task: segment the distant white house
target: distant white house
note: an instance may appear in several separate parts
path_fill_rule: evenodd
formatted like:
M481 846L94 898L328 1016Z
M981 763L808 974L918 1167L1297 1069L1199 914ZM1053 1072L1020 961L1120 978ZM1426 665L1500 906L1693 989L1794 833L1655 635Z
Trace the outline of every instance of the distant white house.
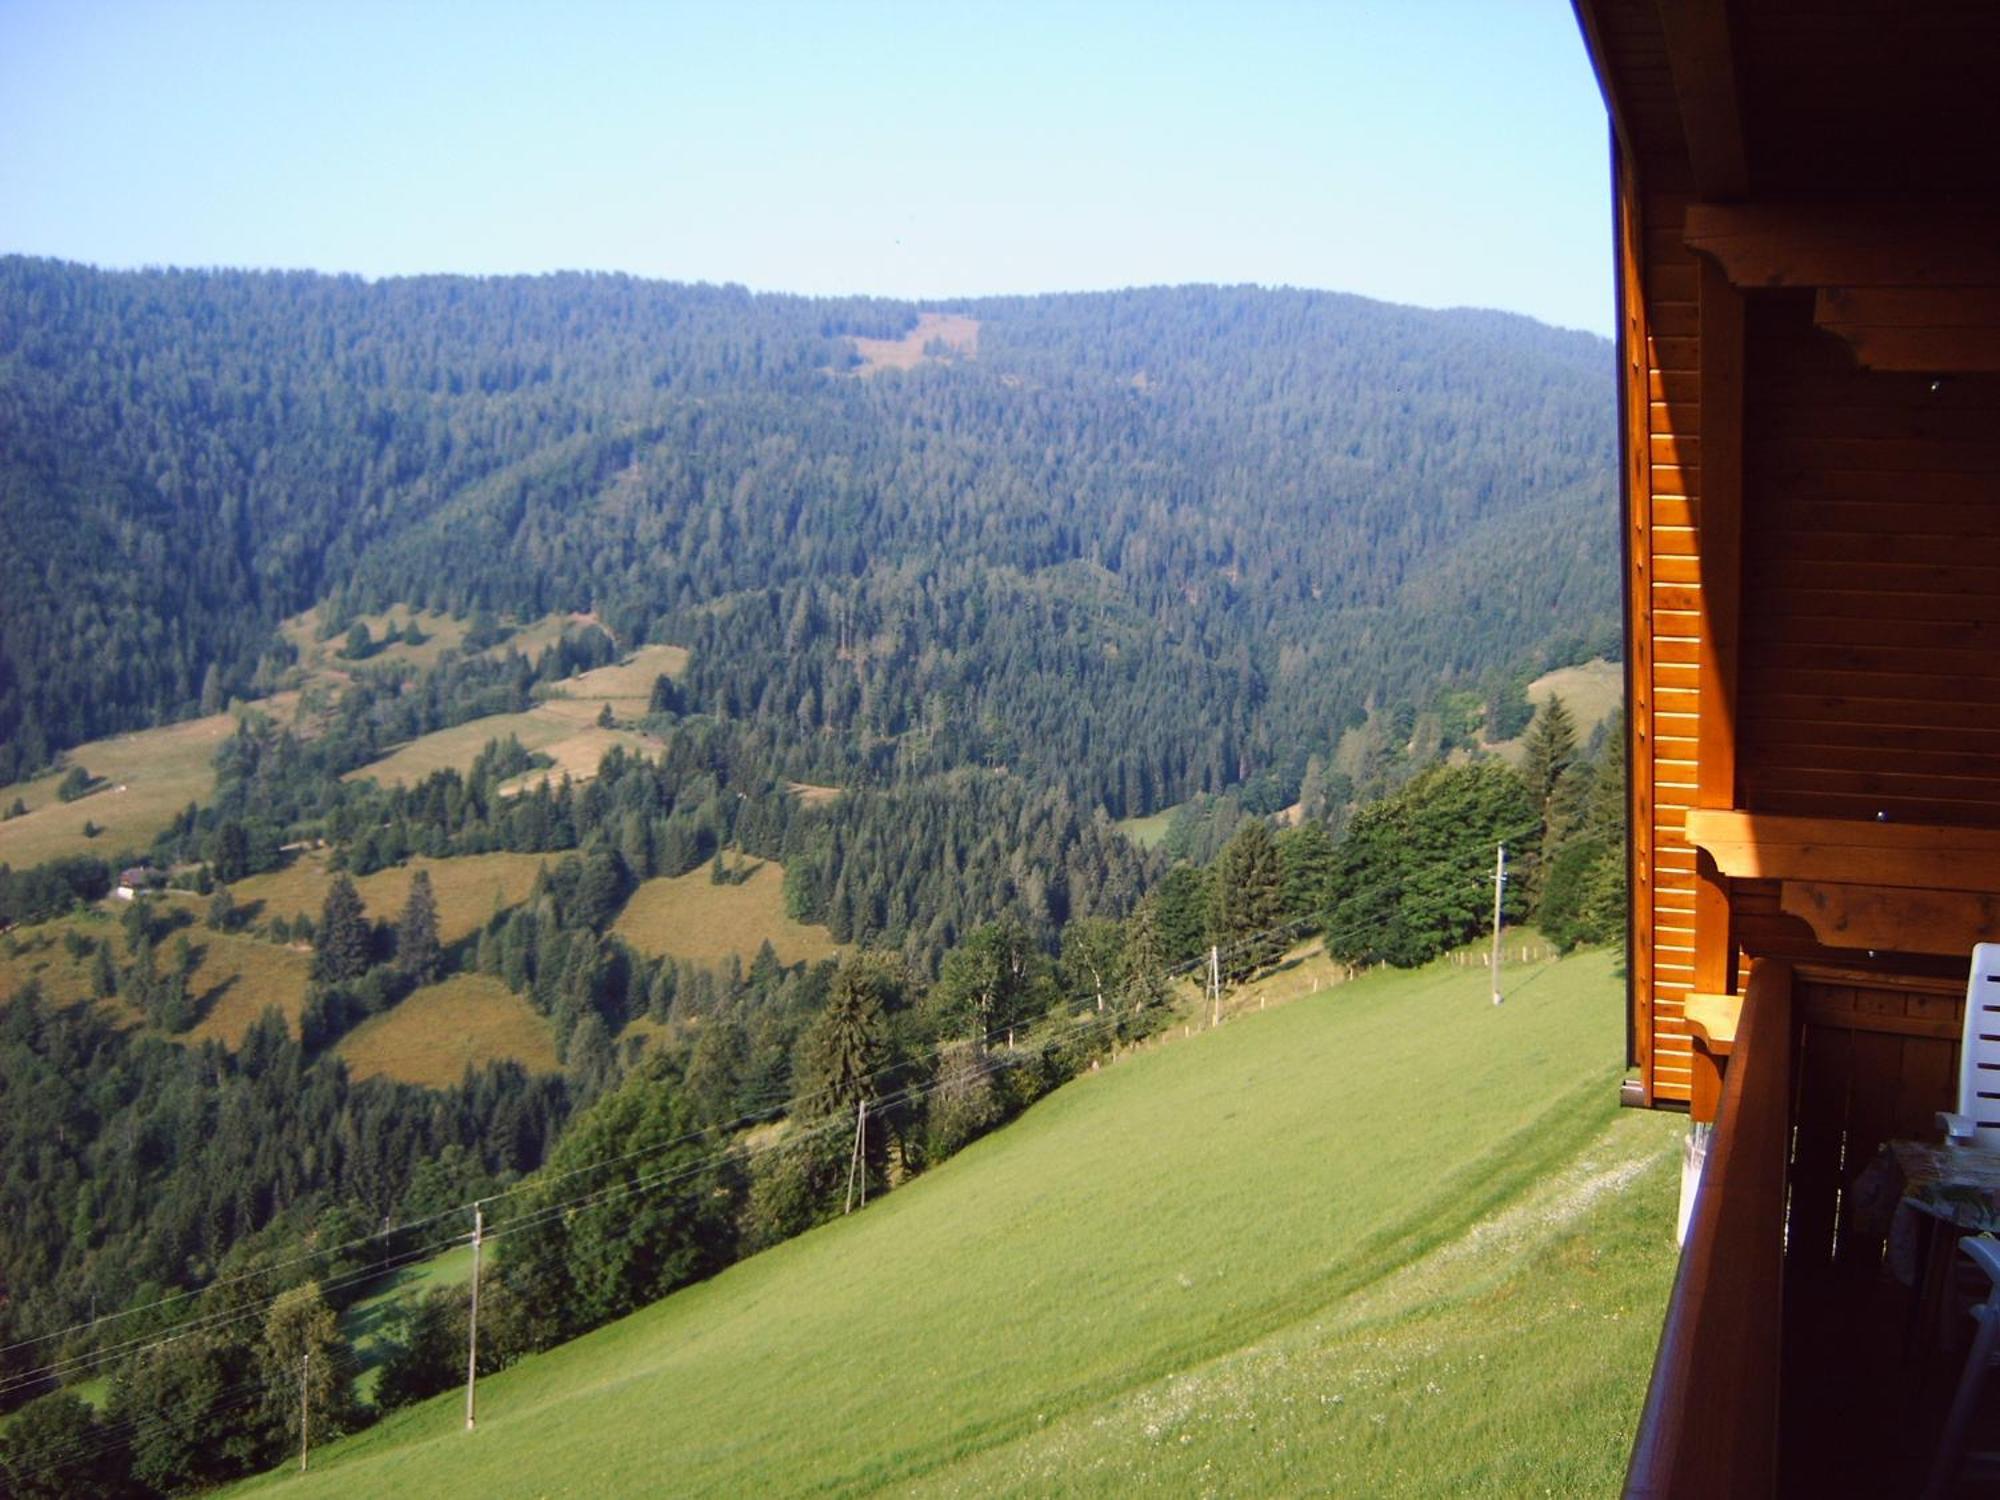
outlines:
M144 865L127 868L120 873L119 880L112 893L118 899L131 901L142 891L152 890L164 884L164 876L158 871Z

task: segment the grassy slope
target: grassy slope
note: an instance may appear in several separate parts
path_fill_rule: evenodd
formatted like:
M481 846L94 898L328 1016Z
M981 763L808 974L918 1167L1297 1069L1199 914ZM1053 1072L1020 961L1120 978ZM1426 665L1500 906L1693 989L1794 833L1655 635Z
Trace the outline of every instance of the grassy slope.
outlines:
M336 1049L356 1081L379 1075L440 1089L458 1084L468 1066L477 1068L493 1061L515 1060L532 1072L552 1072L559 1069L553 1037L544 1018L496 978L479 974L460 974L415 991L388 1011L367 1020L340 1041Z
M349 1306L340 1316L341 1331L353 1347L361 1371L356 1382L363 1399L372 1400L381 1364L393 1347L390 1341L397 1311L405 1299L413 1299L437 1288L469 1282L472 1268L472 1247L465 1245L396 1272L364 1298Z
M420 856L355 880L369 917L394 922L401 916L416 871L428 871L438 906L440 939L449 945L477 931L496 911L515 906L529 895L540 867L562 857L505 852L436 859ZM253 906L256 922L307 915L317 922L333 877L323 851L307 851L278 870L238 882L230 888L239 906Z
M1616 1482L1671 1270L1671 1121L1615 1116L1620 1012L1606 957L1588 954L1519 981L1507 1006L1491 1007L1481 974L1448 966L1363 980L1128 1059L1063 1090L1015 1124L879 1203L482 1384L480 1431L465 1436L457 1396L439 1397L316 1457L313 1476L280 1478L293 1493L597 1494L649 1490L736 1494L918 1487L975 1493L1012 1489L1407 1492L1602 1492Z
M200 1019L182 1038L194 1044L214 1037L234 1047L266 1008L275 1006L297 1032L312 957L307 950L277 945L248 935L217 933L198 923L180 928L199 957L189 985ZM62 942L63 933L74 930L95 941L109 939L119 963L130 961L116 916L119 903L107 902L102 907L16 931L0 942L0 1003L31 981L39 981L45 996L59 1005L91 999L90 964L72 956ZM171 892L160 900L179 909L200 912L202 902ZM138 1014L115 999L104 1003L110 1012L137 1025ZM162 968L171 960L172 936L157 946Z
M602 756L615 744L637 753L654 754L662 747L658 739L626 728L597 728L596 717L607 703L620 725L647 713L652 685L658 675L678 675L687 667L687 651L675 646L657 645L642 648L620 663L578 674L553 685L544 700L525 713L489 716L419 737L376 761L348 773L348 779L371 777L385 784L411 784L442 768L468 769L489 742L512 735L526 748L552 757L554 766L513 779L501 789L509 794L531 789L541 781L567 774L576 782L593 777Z
M713 884L707 865L681 876L656 878L640 884L611 930L638 950L651 956L667 955L707 965L719 965L733 952L747 964L768 938L782 963L813 962L836 955L841 949L824 927L802 925L785 914L782 888L783 868L766 860L740 885ZM731 866L741 867L740 855Z
M1153 814L1117 820L1113 825L1139 847L1150 850L1160 844L1166 835L1178 806L1164 809Z
M80 765L104 783L103 788L74 802L62 803L55 794L64 773L54 771L30 781L0 787L0 807L10 806L17 797L27 805L29 814L0 823L0 861L20 869L68 855L93 854L107 859L124 850L144 851L189 803L209 801L215 788L214 753L235 732L240 714L232 711L81 745L65 753L67 765ZM245 707L286 721L296 705L297 694L284 694ZM102 831L93 838L83 836L85 822L95 823Z

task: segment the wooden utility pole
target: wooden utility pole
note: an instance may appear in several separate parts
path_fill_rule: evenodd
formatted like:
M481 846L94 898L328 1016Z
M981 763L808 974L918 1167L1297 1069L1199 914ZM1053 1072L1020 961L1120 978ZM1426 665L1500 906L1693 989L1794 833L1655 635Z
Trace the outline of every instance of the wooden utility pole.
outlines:
M1219 945L1211 944L1210 994L1212 1003L1211 1018L1211 1027L1219 1025L1220 1007Z
M471 1241L472 1249L472 1263L466 1396L466 1429L474 1430L476 1419L477 1326L481 1259L483 1236L483 1203L474 1203L475 1223Z
M850 1156L850 1169L844 1215L853 1212L857 1168L861 1160L863 1147L863 1134L865 1122L865 1101L857 1101L857 1123L854 1141ZM863 1188L865 1204L865 1182Z
M1491 963L1491 1000L1496 1006L1502 1003L1500 938L1502 915L1502 898L1506 875L1506 860L1504 842L1496 846L1496 865L1494 877L1494 897Z
M309 1386L310 1354L308 1350L302 1357L300 1400L301 1437L299 1466L301 1474L307 1471L309 1446L308 1440L309 1430L308 1390Z

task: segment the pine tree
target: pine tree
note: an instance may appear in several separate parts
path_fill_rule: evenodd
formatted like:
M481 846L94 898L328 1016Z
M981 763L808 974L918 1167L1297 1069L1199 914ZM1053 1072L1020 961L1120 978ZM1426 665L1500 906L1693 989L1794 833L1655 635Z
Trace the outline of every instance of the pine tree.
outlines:
M1546 822L1559 780L1577 757L1577 740L1574 722L1560 696L1551 695L1531 726L1526 739L1521 773L1536 807Z
M1223 978L1237 984L1284 954L1284 935L1274 930L1284 922L1283 873L1277 845L1268 824L1260 819L1246 819L1218 859L1210 904L1210 940L1219 948Z
M808 1029L801 1043L795 1112L811 1117L852 1111L858 1102L879 1092L881 1082L874 1077L886 1058L885 1020L873 963L859 956L847 959L835 975L826 1008Z
M360 896L351 879L344 872L336 876L326 896L316 934L312 978L325 983L342 983L359 977L371 966L373 937Z
M438 978L442 963L437 907L428 872L420 869L415 875L397 927L396 961L398 968L417 985L432 983Z
M1164 1002L1171 992L1166 973L1168 966L1154 902L1150 899L1141 904L1127 924L1123 960L1124 982L1120 1001L1135 1012Z

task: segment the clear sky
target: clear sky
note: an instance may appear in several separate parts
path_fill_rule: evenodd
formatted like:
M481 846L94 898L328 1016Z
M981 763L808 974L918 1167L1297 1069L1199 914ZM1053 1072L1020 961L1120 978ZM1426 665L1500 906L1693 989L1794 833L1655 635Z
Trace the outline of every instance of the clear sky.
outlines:
M0 0L0 249L101 263L305 267L371 274L599 269L801 292L865 292L917 298L1201 281L1322 286L1406 303L1493 306L1608 334L1612 319L1606 127L1600 99L1565 0L1321 0L1321 4L1027 3L639 3L635 0L396 0Z

